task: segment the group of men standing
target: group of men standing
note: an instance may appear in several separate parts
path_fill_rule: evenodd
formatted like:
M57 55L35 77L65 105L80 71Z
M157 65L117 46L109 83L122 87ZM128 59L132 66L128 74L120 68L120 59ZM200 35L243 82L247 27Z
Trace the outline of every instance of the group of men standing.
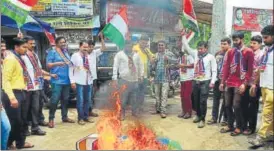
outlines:
M102 52L105 48L104 40L102 35L100 35L102 45L101 49L94 50L95 43L91 40L81 42L79 51L74 54L71 59L68 53L65 37L58 37L55 41L56 45L48 52L47 59L47 67L50 71L50 73L43 70L39 59L35 51L35 39L30 36L23 36L18 34L19 36L13 39L14 47L10 50L6 50L6 42L1 38L1 42L2 94L1 109L1 121L4 132L1 131L2 144L1 149L31 148L35 146L26 142L26 136L33 135L46 135L46 132L42 130L39 126L47 126L50 128L54 128L54 120L55 114L59 100L61 100L61 107L62 121L65 123L74 123L74 121L68 117L68 104L71 87L77 90L77 100L78 122L81 126L88 122L94 122L88 117L91 116L95 117L99 115L93 112L92 113L93 81L97 79L96 66L96 58L103 53ZM44 85L44 76L50 77L50 79L52 94L49 105L49 123L44 121L43 108L43 100L41 97ZM29 125L31 125L31 133L29 130Z
M205 125L205 119L207 107L207 101L210 89L213 88L213 103L212 118L208 121L208 125L216 124L219 118L220 99L223 95L222 114L224 118L221 125L226 126L219 131L223 133L231 132L230 136L237 136L241 134L250 135L256 132L257 120L260 96L262 96L263 104L262 122L257 135L256 139L248 141L255 146L262 146L267 141L273 141L273 48L274 41L273 32L273 25L268 25L261 31L262 37L258 35L251 38L250 45L250 49L244 45L244 34L240 32L235 32L232 36L233 46L231 49L231 41L228 37L221 40L221 50L216 53L215 57L207 52L208 47L206 42L198 42L198 52L189 47L184 31L183 34L183 46L186 51L181 57L179 66L181 68L181 89L182 113L178 117L187 119L191 117L192 110L191 105L191 82L192 80L193 106L193 110L197 111L193 122L198 124L198 128L203 128ZM261 50L262 41L266 46ZM236 125L234 127L234 121L236 121Z
M261 33L263 37L259 36L252 37L250 48L244 46L244 33L237 32L232 35L233 46L231 49L231 41L228 37L221 40L221 50L217 52L215 56L208 53L208 42L200 41L196 50L189 47L184 31L182 34L182 40L183 50L179 59L171 57L166 50L166 45L165 41L159 41L157 47L157 53L153 54L147 47L149 39L147 36L142 36L138 44L134 46L132 42L126 41L125 49L115 54L113 68L113 82L119 86L125 85L126 89L122 94L122 107L121 120L125 120L125 113L127 105L131 105L133 116L138 116L143 110L142 105L144 101L148 81L154 81L156 103L152 114L158 114L163 118L167 118L167 103L170 75L170 64L176 64L180 68L182 112L178 117L186 119L191 118L193 111L197 112L193 122L198 124L198 128L204 128L207 110L207 102L209 95L209 90L213 89L214 96L213 103L212 118L206 123L210 125L218 122L220 100L223 95L224 120L223 118L221 133L231 132L231 136L237 136L241 134L248 135L256 132L257 118L259 104L260 92L262 93L263 106L262 123L255 140L249 142L256 146L263 145L266 140L273 139L273 38L273 25L269 25L264 28ZM69 57L66 41L65 37L57 37L55 41L56 45L48 53L46 63L50 73L42 70L41 64L35 52L35 40L30 36L15 38L13 50L8 51L1 46L4 59L2 65L3 81L3 97L2 102L8 118L5 123L8 129L9 121L11 128L9 134L5 135L6 144L10 149L19 148L32 148L32 144L25 142L26 136L30 133L28 129L31 120L31 134L36 135L45 135L46 133L39 128L39 124L43 126L55 127L54 120L58 102L61 100L61 107L62 121L66 123L74 123L75 121L69 118L67 107L71 88L77 91L77 102L78 124L82 125L93 122L88 115L99 116L92 112L93 82L97 79L96 66L96 59L106 49L103 36L99 34L102 44L101 49L93 50L95 45L94 41L80 41L79 50ZM43 89L44 75L51 77L51 85L52 93L49 110L49 124L40 119L42 107L39 95ZM263 41L266 46L262 51L260 48ZM236 119L236 127L233 125ZM12 145L15 140L16 146Z

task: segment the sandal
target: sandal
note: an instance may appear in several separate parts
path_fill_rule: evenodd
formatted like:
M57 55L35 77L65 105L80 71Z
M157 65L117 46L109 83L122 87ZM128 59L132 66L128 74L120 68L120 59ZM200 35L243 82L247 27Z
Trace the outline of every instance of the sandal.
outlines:
M24 146L21 148L33 148L35 146L27 142L25 142Z
M233 136L237 136L241 134L242 133L240 129L236 128L230 135Z
M228 127L224 127L226 128L222 128L220 131L220 133L225 133L232 132L234 130Z
M250 135L253 133L250 129L249 129L245 130L243 133L243 135L247 135L245 136Z
M208 120L207 123L208 125L212 125L217 123L218 122L212 119L210 120Z

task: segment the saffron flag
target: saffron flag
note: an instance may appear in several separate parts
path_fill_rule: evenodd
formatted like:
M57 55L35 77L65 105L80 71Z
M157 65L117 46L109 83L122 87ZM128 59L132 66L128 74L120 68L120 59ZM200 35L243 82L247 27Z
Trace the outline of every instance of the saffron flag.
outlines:
M105 36L113 42L121 49L123 49L125 45L125 41L128 33L128 25L127 10L127 6L123 5L118 14L114 15L113 17L108 24L104 27L103 32L104 36Z

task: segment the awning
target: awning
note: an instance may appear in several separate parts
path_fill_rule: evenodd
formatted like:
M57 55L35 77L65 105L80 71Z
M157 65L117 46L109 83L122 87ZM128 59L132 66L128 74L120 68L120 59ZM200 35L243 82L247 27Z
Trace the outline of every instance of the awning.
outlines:
M44 33L44 32L43 28L47 29L50 33L55 33L54 27L53 29L50 25L50 24L47 23L42 21L39 19L29 15L27 19L26 18L26 22L20 29L22 30L35 32L39 32ZM4 15L1 15L1 26L3 26L13 28L18 28L18 27L15 21L12 19ZM35 20L39 20L39 24L37 21Z

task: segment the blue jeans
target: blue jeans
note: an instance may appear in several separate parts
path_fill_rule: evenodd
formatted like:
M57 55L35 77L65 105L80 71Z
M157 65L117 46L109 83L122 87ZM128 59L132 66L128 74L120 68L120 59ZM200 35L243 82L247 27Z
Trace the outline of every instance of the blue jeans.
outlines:
M77 94L77 106L78 116L78 120L84 120L88 119L89 113L89 109L91 106L91 97L92 89L92 85L81 85L77 84L76 86Z
M64 120L68 118L67 116L68 110L67 106L68 104L70 92L70 85L54 84L53 82L51 85L52 90L52 94L50 102L49 119L49 120L53 120L55 118L55 114L57 107L58 104L60 99L61 99L61 108L62 120ZM61 98L62 96L62 100Z
M11 126L8 118L6 113L4 109L2 107L1 114L1 150L7 150L7 146L10 130L11 132Z

